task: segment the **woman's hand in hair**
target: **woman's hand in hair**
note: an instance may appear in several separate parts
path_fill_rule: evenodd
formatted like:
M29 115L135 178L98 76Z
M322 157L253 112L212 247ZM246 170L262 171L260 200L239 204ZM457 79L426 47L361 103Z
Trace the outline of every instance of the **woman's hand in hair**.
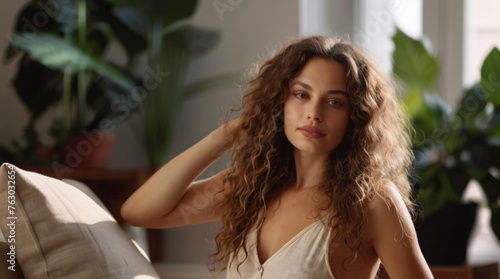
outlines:
M241 139L241 136L243 132L241 126L242 126L242 122L241 118L237 118L229 121L223 124L220 128L227 140L226 144L227 148L231 148L237 141Z

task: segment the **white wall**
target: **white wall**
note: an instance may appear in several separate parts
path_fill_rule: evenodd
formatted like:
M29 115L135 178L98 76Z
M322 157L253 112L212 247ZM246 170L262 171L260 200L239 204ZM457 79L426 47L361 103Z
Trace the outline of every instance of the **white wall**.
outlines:
M349 39L351 32L352 34L353 14L353 4L351 1L337 0L299 0L300 6L299 12L300 14L300 35L314 34L317 33L331 35L346 39Z

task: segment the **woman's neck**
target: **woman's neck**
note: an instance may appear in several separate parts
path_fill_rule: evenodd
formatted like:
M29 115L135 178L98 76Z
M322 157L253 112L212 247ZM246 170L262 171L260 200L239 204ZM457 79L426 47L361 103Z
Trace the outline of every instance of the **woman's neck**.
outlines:
M324 172L328 156L321 156L317 154L306 153L301 151L295 150L294 155L296 174L297 174L295 188L316 187L321 183L324 176Z

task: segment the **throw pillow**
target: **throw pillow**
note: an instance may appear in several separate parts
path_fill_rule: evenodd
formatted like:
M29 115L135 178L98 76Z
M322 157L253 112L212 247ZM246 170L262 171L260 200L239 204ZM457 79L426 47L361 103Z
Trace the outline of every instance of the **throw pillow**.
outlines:
M157 273L145 257L139 252L130 239L118 225L111 215L88 196L76 188L62 181L35 173L26 171L5 162L0 168L0 199L4 205L0 210L0 228L7 240L14 239L15 251L16 258L26 278L121 278L159 278Z

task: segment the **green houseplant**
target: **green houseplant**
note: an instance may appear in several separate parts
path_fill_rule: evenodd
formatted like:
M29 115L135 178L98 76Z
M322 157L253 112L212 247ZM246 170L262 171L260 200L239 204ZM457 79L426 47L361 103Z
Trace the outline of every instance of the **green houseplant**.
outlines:
M167 158L177 111L185 99L208 88L222 85L238 79L237 73L224 74L200 80L190 84L185 83L190 57L203 53L215 45L219 36L218 32L204 28L193 26L188 20L195 10L198 1L150 0L141 1L121 0L103 0L42 1L33 0L21 11L11 47L6 53L8 61L22 54L18 75L14 82L19 97L32 113L26 129L24 146L19 141L14 144L14 152L4 147L0 149L0 155L4 161L16 162L20 161L30 164L47 163L55 156L42 158L36 154L47 154L46 148L41 147L34 125L39 116L52 106L63 102L63 117L54 121L52 132L57 140L53 150L64 148L64 136L71 131L91 131L97 129L102 122L118 115L122 120L129 115L147 154L150 166L159 167ZM126 63L118 67L101 59L109 42L117 42L127 53ZM23 37L26 26L25 20L34 18L41 13L48 13L50 19L42 27L33 25L34 33ZM130 73L132 69L146 68L146 74L136 74L137 78L132 79ZM137 54L142 54L146 50L147 62L133 63ZM32 75L36 77L34 82L25 83ZM47 7L48 3L55 3L56 7Z
M413 177L415 193L422 208L418 229L423 252L430 264L440 264L444 265L463 264L465 260L467 243L476 215L476 204L463 202L464 191L471 180L477 181L487 198L485 205L491 210L490 224L496 237L500 240L500 182L498 168L500 164L500 51L495 47L485 59L481 71L481 82L463 92L458 103L451 107L437 92L438 61L427 50L421 41L409 37L398 29L393 37L395 48L393 55L393 73L407 93L401 99L401 103L411 118L414 131L412 138L413 149L415 156L415 165ZM450 242L455 235L461 246ZM447 233L447 223L452 231ZM463 228L465 233L459 233Z
M17 19L14 32L11 36L10 45L5 54L7 61L12 61L17 57L18 71L13 84L20 99L30 112L30 118L25 130L26 143L16 142L10 155L16 163L31 164L47 163L57 158L64 147L69 134L94 131L99 131L102 119L112 119L114 113L110 106L120 96L129 95L135 83L130 74L130 67L134 58L146 45L144 38L125 24L113 12L117 7L113 1L99 0L92 1L80 0L64 1L54 0L50 1L29 1L20 12ZM55 139L53 146L44 148L52 150L41 157L40 150L44 147L38 140L35 125L39 117L51 107L59 105L62 109L62 115L54 120L51 132ZM126 51L126 64L119 66L104 58L105 53L111 43L116 43ZM3 152L5 158L8 150L4 146Z
M141 34L146 34L147 48L147 63L149 68L159 70L163 75L154 85L147 89L135 115L135 121L132 122L147 155L149 166L155 168L159 167L167 161L172 140L176 117L183 101L192 96L206 89L227 84L238 79L238 73L230 73L213 76L188 84L186 82L186 77L190 62L192 57L204 54L213 47L219 39L219 32L190 24L189 19L195 11L198 1L194 0L179 1L171 0L147 0L139 2L130 0L123 0L120 12L125 22L132 23Z

